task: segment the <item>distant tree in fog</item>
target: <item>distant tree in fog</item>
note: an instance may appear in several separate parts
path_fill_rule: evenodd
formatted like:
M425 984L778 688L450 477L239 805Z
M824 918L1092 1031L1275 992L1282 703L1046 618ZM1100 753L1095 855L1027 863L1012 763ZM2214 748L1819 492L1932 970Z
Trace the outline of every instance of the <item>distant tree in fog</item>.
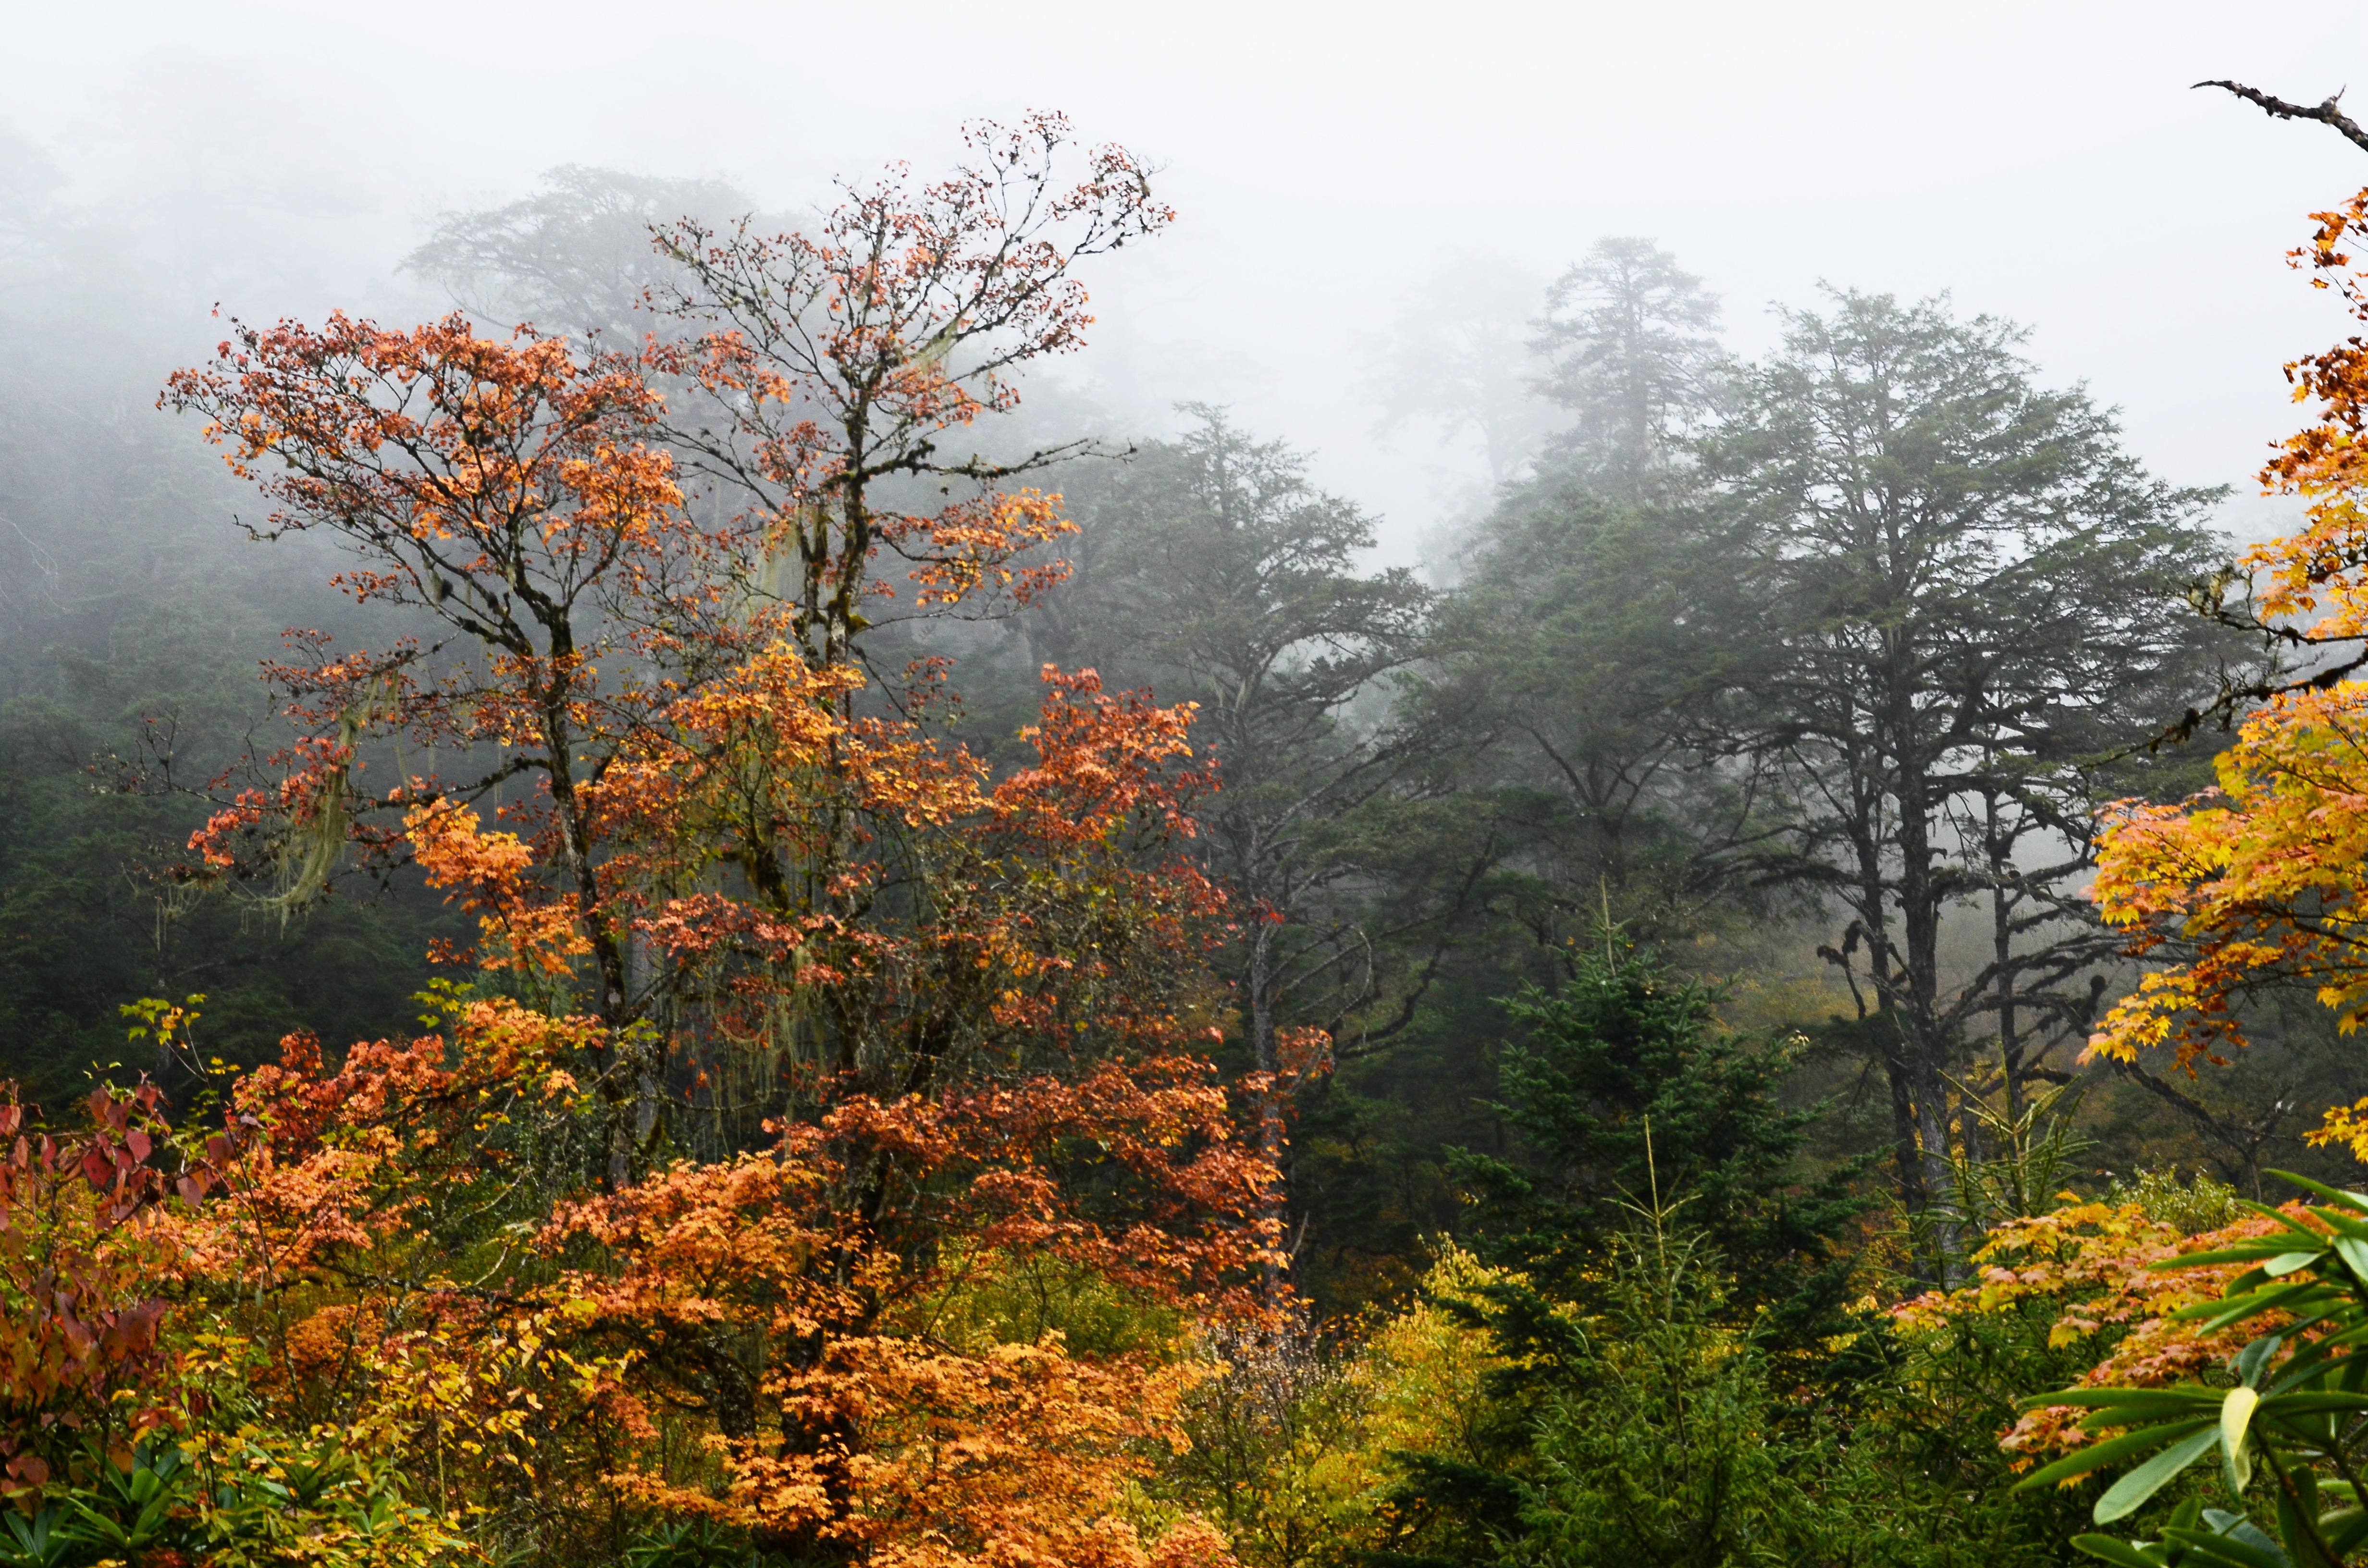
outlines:
M1309 483L1304 457L1281 442L1258 442L1212 407L1187 405L1200 423L1177 441L1148 443L1079 520L1097 549L1068 594L1083 607L1072 613L1068 654L1153 684L1161 699L1198 702L1194 744L1212 748L1224 787L1201 810L1208 868L1229 890L1244 930L1236 958L1247 1041L1260 1070L1278 1069L1278 1037L1292 1024L1314 1024L1339 1035L1347 1018L1376 998L1372 934L1340 915L1340 891L1372 871L1342 824L1392 787L1406 764L1405 738L1360 721L1350 709L1418 653L1430 596L1404 567L1364 575L1358 562L1374 544L1372 519L1353 504Z
M2093 998L2072 980L2120 948L2084 919L2090 778L2084 765L2145 736L2211 682L2221 642L2184 600L2221 548L2205 522L2219 492L2176 489L2150 476L2122 447L2114 419L2079 390L2043 390L2018 350L2023 331L1992 318L1955 319L1943 298L1915 304L1855 292L1834 295L1827 312L1788 312L1783 347L1736 376L1731 412L1698 450L1725 526L1710 534L1688 619L1725 642L1723 693L1694 707L1702 745L1779 774L1800 810L1782 843L1759 855L1761 874L1824 891L1843 927L1824 955L1842 971L1882 1038L1901 1192L1917 1208L1951 1194L1948 1074L1959 1068L1969 1025L1998 1017L2007 1078L2030 1070L2018 1052L2078 1030ZM1940 928L1952 905L1991 903L1998 937L1994 960L1962 983L1944 976Z
M731 186L713 181L666 179L568 164L544 172L538 193L497 208L443 215L430 239L405 257L401 268L441 284L465 309L507 324L528 320L550 334L598 332L610 338L634 339L658 324L638 310L645 288L672 275L676 265L654 247L653 228L688 219L714 222L748 211L750 200Z
M1508 490L1469 536L1463 576L1438 607L1429 662L1406 695L1406 722L1465 757L1462 786L1515 824L1507 871L1526 892L1506 903L1543 951L1557 951L1609 915L1633 937L1651 942L1687 938L1754 909L1736 864L1738 852L1769 825L1747 771L1703 767L1685 715L1717 681L1728 650L1692 611L1720 540L1691 508L1638 506L1579 481L1550 474Z
M1442 267L1415 292L1374 357L1383 432L1412 423L1434 424L1446 442L1474 437L1487 462L1491 484L1501 485L1518 478L1554 425L1554 410L1537 395L1537 363L1525 339L1540 281L1526 269L1496 258L1460 258Z
M1672 465L1687 438L1715 409L1726 358L1717 336L1719 300L1648 240L1613 237L1601 240L1551 287L1533 347L1548 363L1537 390L1577 415L1577 424L1548 445L1550 464L1593 487L1633 498Z

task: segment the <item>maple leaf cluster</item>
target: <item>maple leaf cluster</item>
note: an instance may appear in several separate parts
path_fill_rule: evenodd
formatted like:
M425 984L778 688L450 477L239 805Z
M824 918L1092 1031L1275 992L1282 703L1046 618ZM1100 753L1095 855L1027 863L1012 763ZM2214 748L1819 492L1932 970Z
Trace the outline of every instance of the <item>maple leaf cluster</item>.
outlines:
M2103 919L2130 932L2133 952L2160 962L2099 1024L2089 1051L2131 1061L2141 1049L2171 1048L2183 1067L2245 1044L2244 1004L2265 988L2300 983L2312 989L2348 1034L2368 1017L2368 687L2340 652L2368 634L2368 453L2361 439L2368 407L2368 353L2356 338L2286 368L2297 402L2316 402L2317 420L2283 443L2260 475L2268 491L2305 500L2303 527L2246 551L2234 570L2251 585L2251 610L2273 636L2320 664L2271 693L2214 762L2215 788L2174 806L2126 801L2114 809L2104 832L2094 897ZM2368 190L2340 209L2316 214L2313 239L2291 258L2368 320L2368 292L2342 244L2368 235ZM2368 1151L2353 1112L2337 1111L2315 1137Z
M1224 903L1184 851L1212 772L1193 756L1190 711L1048 666L1032 761L1001 776L928 722L935 665L884 691L862 648L869 605L948 612L1024 598L1052 579L1022 560L1068 528L1056 494L1004 483L1027 469L939 456L947 434L1016 400L1012 367L1075 346L1089 319L1071 264L1167 223L1131 155L1098 148L1073 186L1053 179L1064 121L971 132L975 165L928 185L894 169L806 236L661 234L685 281L677 313L712 328L628 354L469 323L243 326L165 389L273 506L259 532L325 531L350 557L337 585L442 628L371 652L300 630L275 667L288 741L206 786L217 808L190 841L192 883L266 885L290 909L346 867L412 868L476 919L418 1035L328 1049L291 1034L276 1062L240 1074L199 1062L186 1008L149 1019L217 1108L176 1129L154 1085L94 1095L79 1132L33 1131L32 1107L0 1108L0 1289L9 1293L0 1438L12 1495L28 1510L97 1443L128 1471L131 1442L176 1444L207 1476L187 1508L222 1543L288 1511L233 1509L248 1479L331 1474L358 1500L308 1540L375 1541L357 1561L423 1561L467 1538L575 1561L630 1520L706 1520L768 1551L937 1568L1053 1562L1134 1568L1231 1561L1215 1531L1129 1502L1154 1453L1185 1443L1179 1414L1211 1324L1260 1322L1278 1308L1277 1171L1257 1139L1271 1085L1225 1085L1195 1049L1219 1033L1206 962ZM985 1306L1051 1277L1140 1326L1121 1343L1072 1345L1059 1324ZM942 480L937 512L883 507L879 481ZM873 570L883 552L907 564L905 600Z

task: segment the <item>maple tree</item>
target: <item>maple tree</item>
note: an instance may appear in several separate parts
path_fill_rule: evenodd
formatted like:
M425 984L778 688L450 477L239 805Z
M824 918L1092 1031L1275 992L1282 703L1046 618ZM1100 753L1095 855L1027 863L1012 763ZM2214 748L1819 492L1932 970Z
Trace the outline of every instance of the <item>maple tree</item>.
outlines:
M165 393L173 406L202 412L234 472L259 483L274 506L267 534L324 528L342 537L359 561L336 580L355 599L425 609L468 642L458 658L409 639L382 653L338 653L324 632L291 632L293 657L271 668L297 736L272 758L279 780L241 790L191 842L214 880L279 872L290 902L314 895L351 840L381 859L405 856L412 840L382 817L426 802L484 800L515 780L532 780L529 799L505 803L535 842L534 869L571 901L594 1010L620 1027L637 1012L624 933L604 915L597 835L585 790L609 764L619 737L648 721L666 690L651 661L687 644L655 625L668 614L692 614L715 628L722 585L700 573L667 455L649 444L660 402L631 360L610 354L578 360L564 343L518 332L507 343L483 337L461 316L406 332L333 317L324 328L237 326L211 369L176 372ZM464 778L399 779L383 795L359 788L363 742L381 734L486 761ZM627 1061L605 1079L612 1102L651 1098L657 1064ZM621 1175L632 1151L618 1141L609 1163Z
M1006 843L1042 842L1050 816L1024 798L1069 770L1153 766L1184 755L1180 713L1099 695L1087 674L1056 680L1045 735L1081 741L1072 713L1099 712L1107 756L1051 748L1042 767L990 792L974 760L939 748L916 726L944 672L927 664L883 685L866 671L859 638L898 589L873 570L882 550L905 558L914 609L936 614L1030 593L1058 571L1016 559L1066 527L1054 495L996 487L1027 467L940 459L949 433L1016 403L1012 368L1076 347L1090 319L1071 265L1167 222L1132 154L1099 147L1074 187L1058 182L1069 132L1058 115L1034 115L1021 128L970 127L977 165L921 186L901 166L830 213L815 235L714 237L689 223L659 237L682 278L665 308L714 330L650 341L639 358L519 330L495 341L459 316L404 333L334 316L324 328L237 326L211 366L176 374L165 401L208 417L207 434L275 504L265 531L330 530L359 558L337 581L354 598L427 612L454 637L339 654L324 633L291 633L297 656L274 667L297 738L267 761L278 778L236 792L191 844L212 881L279 875L283 904L315 893L350 843L379 862L416 858L433 881L478 909L497 963L535 981L564 1008L578 990L605 1029L592 1077L606 1103L606 1180L624 1186L659 1146L670 1075L707 1074L646 1020L726 996L811 1023L815 1062L897 1072L867 1046L896 1032L879 1011L928 1007L910 955L951 942L988 955L1033 915L977 923L952 892L967 819L991 817ZM461 764L363 790L364 747L381 739ZM935 478L933 512L886 510L878 487L890 476ZM1112 867L1133 801L1088 820ZM684 456L706 481L732 487L695 521ZM943 1024L911 1017L905 1050L933 1059ZM1188 826L1172 801L1142 808L1168 835ZM1123 762L1131 722L1153 750ZM901 716L859 712L866 690ZM746 1035L728 1016L711 1033Z
M1192 1048L1221 1035L1205 955L1222 934L1223 898L1186 855L1194 803L1215 781L1192 756L1191 711L1047 666L1031 762L1001 776L930 726L940 666L881 680L860 647L880 551L905 557L916 609L962 608L1043 580L1017 559L1063 527L1057 496L995 490L1008 471L934 457L947 432L1012 403L1011 366L1074 345L1087 318L1068 263L1167 222L1128 154L1101 149L1073 189L1049 183L1066 127L1041 115L1018 132L973 128L983 167L916 189L899 169L805 237L701 243L675 308L729 323L627 356L519 330L496 340L459 316L403 332L349 320L234 330L215 361L167 386L275 506L262 531L328 530L353 558L339 586L442 622L445 639L351 653L308 631L272 671L295 736L190 839L195 881L277 881L282 907L313 896L343 857L414 868L476 919L476 941L446 947L422 1031L331 1050L290 1033L277 1062L241 1074L199 1057L193 1008L148 1007L141 1026L213 1110L175 1129L154 1086L91 1096L85 1133L30 1132L33 1109L9 1101L0 1255L14 1391L0 1426L17 1516L148 1553L392 1562L525 1551L556 1562L622 1555L636 1540L929 1568L1054 1561L1132 1568L1229 1562L1225 1540L1191 1515L1129 1501L1159 1449L1180 1446L1199 1325L1263 1320L1280 1256L1263 1077L1227 1088ZM928 515L883 509L882 478L926 473L972 486ZM683 457L739 486L737 506L700 506ZM420 758L381 789L361 781L388 742ZM710 440L682 409L736 421Z
M652 351L654 364L708 393L670 426L694 467L741 502L744 525L760 530L774 569L757 587L788 610L809 660L826 668L856 657L860 633L885 617L896 590L872 569L882 551L906 562L916 611L1007 595L1022 600L1059 578L1059 568L1019 559L1069 528L1051 497L1001 486L1082 448L1081 442L1001 462L946 447L983 415L1018 406L1013 371L1029 360L1075 351L1092 320L1075 264L1163 231L1175 214L1154 198L1142 161L1115 144L1087 150L1083 178L1064 187L1056 171L1072 132L1064 116L1039 111L1017 127L975 123L964 131L974 162L935 182L917 182L901 163L868 187L851 187L814 233L760 234L747 220L721 232L689 220L659 231L658 243L681 271L655 299L661 309L711 330ZM933 511L895 505L897 481L923 481Z
M2362 427L2368 391L2368 348L2356 337L2286 368L2298 402L2317 401L2317 420L2283 443L2260 477L2268 490L2305 499L2304 526L2248 550L2195 597L2205 615L2262 634L2271 656L2247 678L2225 680L2217 711L2259 699L2214 765L2215 788L2175 804L2123 801L2107 818L2094 896L2105 921L2127 933L2134 953L2166 961L2110 1011L2089 1040L2089 1053L2134 1062L2141 1050L2169 1049L2186 1070L2247 1044L2247 1003L2279 987L2309 987L2348 1035L2368 1016L2368 972L2361 966L2361 773L2363 546ZM2007 1443L2029 1453L2061 1452L2022 1485L2068 1484L2110 1468L2123 1471L2093 1506L2100 1528L2130 1517L2192 1466L2217 1456L2221 1508L2189 1495L2147 1540L2085 1534L2075 1544L2107 1561L2153 1568L2180 1561L2343 1562L2368 1539L2359 1488L2362 1312L2368 1199L2295 1176L2272 1172L2308 1196L2183 1244L2097 1210L2064 1210L1993 1238L1993 1255L2050 1234L2055 1244L2036 1267L1992 1267L1973 1303L2085 1284L2056 1332L2085 1336L2105 1321L2126 1325L2126 1337L2074 1388L2036 1397ZM2368 235L2368 190L2316 215L2313 239L2290 258L2368 320L2368 293L2342 245ZM2368 1158L2368 1102L2333 1108L2308 1139ZM2228 83L2218 83L2282 117L2328 119L2359 139L2330 100L2312 112ZM2067 1242L2084 1221L2102 1231L2096 1240ZM2261 1523L2243 1511L2258 1494Z
M2134 952L2167 960L2111 1010L2090 1040L2090 1051L2133 1061L2140 1050L2169 1046L2183 1067L2245 1043L2244 1003L2271 987L2300 983L2313 989L2348 1034L2368 1015L2368 968L2362 947L2363 795L2361 744L2368 716L2368 685L2351 676L2358 662L2342 652L2368 634L2367 456L2360 439L2368 406L2368 350L2353 339L2287 368L2298 400L2317 400L2317 420L2287 440L2261 475L2268 489L2305 500L2304 527L2248 550L2205 597L2204 608L2233 618L2229 590L2240 577L2248 587L2241 611L2305 666L2283 680L2273 661L2260 707L2240 723L2236 742L2214 760L2216 788L2178 804L2122 803L2106 827L2094 897L2105 920L2127 932ZM2316 233L2293 258L2368 320L2368 295L2342 244L2368 235L2368 190L2340 208L2315 215ZM2318 1136L2363 1146L2356 1112L2337 1111Z

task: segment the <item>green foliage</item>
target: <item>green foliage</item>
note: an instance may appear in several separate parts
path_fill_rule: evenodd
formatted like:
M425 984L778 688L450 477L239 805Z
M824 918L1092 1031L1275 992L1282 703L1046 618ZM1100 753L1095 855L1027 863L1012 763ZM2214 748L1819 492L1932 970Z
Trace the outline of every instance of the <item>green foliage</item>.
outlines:
M1824 1396L1846 1429L1853 1460L1839 1499L1854 1509L1859 1538L1873 1561L1924 1568L1973 1568L1988 1563L2067 1561L2064 1542L2079 1516L2080 1501L2067 1493L2011 1491L2017 1476L1998 1439L2013 1425L2018 1402L2030 1388L2076 1379L2096 1360L2097 1340L2051 1343L2061 1301L2027 1298L1996 1312L1961 1315L1940 1327L1904 1333L1872 1324L1830 1369Z
M2340 1563L2368 1546L2368 1512L2356 1488L2368 1457L2368 1360L2351 1351L2368 1333L2368 1197L2277 1172L2318 1199L2297 1215L2248 1204L2267 1222L2260 1234L2177 1259L2182 1267L2240 1267L2219 1295L2172 1312L2168 1322L2199 1337L2224 1335L2266 1319L2276 1330L2251 1338L2227 1361L2227 1386L2192 1381L2151 1387L2072 1387L2033 1396L2025 1403L2079 1408L2083 1430L2120 1433L2111 1440L2082 1445L2021 1481L2021 1489L2035 1489L2119 1469L2123 1473L2093 1504L2093 1521L2100 1528L2131 1517L2195 1467L2214 1462L2234 1510L2200 1514L2192 1498L2172 1510L2153 1540L2082 1534L2075 1544L2104 1561L2158 1568L2179 1561L2246 1565Z
M110 1457L97 1455L86 1484L65 1491L63 1498L70 1521L66 1528L70 1534L107 1557L138 1557L156 1548L177 1545L190 1537L191 1493L196 1477L185 1450L174 1445L148 1442L133 1451L129 1467L119 1466Z
M406 1498L402 1477L386 1460L325 1429L294 1442L248 1427L210 1446L201 1520L205 1562L219 1568L265 1568L314 1552L328 1561L396 1564L437 1560L457 1543L448 1533L448 1522Z
M1588 1336L1572 1309L1540 1293L1527 1279L1516 1275L1485 1278L1433 1301L1443 1315L1486 1335L1493 1357L1468 1397L1472 1404L1459 1424L1463 1439L1456 1448L1406 1449L1389 1455L1400 1479L1382 1494L1393 1527L1385 1549L1373 1561L1405 1567L1493 1560L1527 1532L1523 1516L1543 1461L1537 1447L1542 1419L1553 1402L1585 1377L1591 1353Z
M62 1511L54 1506L44 1506L28 1516L13 1510L0 1512L0 1526L5 1526L5 1533L0 1533L0 1564L7 1568L63 1568L80 1552L83 1542L62 1525Z
M1605 949L1577 954L1574 977L1557 994L1530 989L1508 1006L1525 1033L1498 1058L1498 1112L1527 1144L1520 1161L1467 1153L1455 1165L1477 1201L1470 1228L1485 1256L1574 1292L1635 1204L1682 1202L1688 1225L1701 1229L1730 1267L1751 1282L1734 1304L1745 1313L1764 1306L1775 1312L1768 1329L1787 1336L1826 1333L1847 1286L1848 1266L1837 1242L1866 1202L1849 1190L1853 1168L1805 1179L1798 1157L1815 1112L1787 1108L1780 1093L1805 1045L1798 1040L1741 1037L1716 1025L1717 993L1607 933Z
M1700 1234L1668 1236L1656 1222L1619 1238L1603 1314L1575 1386L1556 1393L1537 1426L1535 1478L1522 1487L1523 1556L1577 1565L1630 1564L1691 1568L1754 1561L1804 1562L1826 1558L1834 1522L1824 1517L1835 1500L1819 1486L1839 1464L1839 1450L1778 1402L1769 1365L1746 1337L1718 1324L1725 1287L1705 1266L1712 1256Z
M283 626L324 623L339 597L239 542L224 478L180 430L124 415L154 398L151 353L125 364L89 336L0 312L10 352L0 362L0 468L8 473L8 521L0 542L0 1078L17 1078L31 1099L51 1102L82 1089L87 1070L122 1059L117 1007L145 994L211 994L205 1050L243 1064L271 1059L281 1034L308 1027L330 1040L393 1032L428 971L424 948L454 924L437 898L413 887L335 901L290 923L227 899L198 899L170 874L208 806L165 787L160 754L170 753L179 783L198 786L233 763L250 742L268 750L279 733L258 724L257 660L279 653ZM146 1058L124 1062L181 1091L187 1082Z
M1573 415L1574 426L1550 445L1549 463L1610 493L1634 494L1668 477L1669 469L1684 458L1684 440L1717 403L1727 358L1715 336L1721 312L1717 298L1648 240L1615 236L1600 240L1548 290L1541 347L1551 358L1543 392Z
M1140 1300L1093 1269L1047 1256L985 1253L973 1256L967 1267L952 1271L959 1283L938 1306L932 1333L951 1342L969 1346L1039 1343L1047 1334L1058 1334L1072 1354L1164 1356L1185 1332L1187 1323L1174 1308Z
M458 1542L430 1513L407 1502L393 1470L325 1432L290 1445L249 1429L234 1435L202 1434L195 1449L154 1438L120 1455L89 1447L69 1475L19 1499L25 1507L0 1511L0 1568L81 1568L105 1562L200 1562L211 1568L275 1568L291 1562L374 1564L386 1568L446 1560Z
M2149 1168L2112 1182L2105 1199L2111 1204L2136 1204L2148 1219L2173 1226L2186 1236L2219 1230L2241 1217L2245 1208L2237 1189L2200 1170L2184 1182L2173 1168Z
M1959 318L1948 303L1832 290L1824 311L1786 311L1782 347L1736 376L1727 416L1699 446L1706 527L1725 528L1718 570L1700 573L1690 623L1718 629L1720 682L1701 699L1700 744L1772 787L1786 809L1752 857L1759 878L1817 890L1834 937L1819 949L1860 1002L1896 1030L1876 1060L1887 1081L1899 1193L1911 1209L1941 1202L1950 1182L1947 1074L1963 1069L1969 1036L2001 1028L2011 1074L2030 1026L2076 1029L2092 1003L2076 981L2119 960L2120 941L2080 915L2095 780L2082 760L2135 745L2211 686L2232 644L2185 608L2189 585L2210 572L2224 548L2205 524L2219 491L2180 490L2150 476L2123 448L2114 418L2079 389L2047 390L2020 351L2025 330L1991 317ZM1989 905L1992 949L1978 965L1943 960L1941 935L1973 895Z
M1728 1317L1732 1284L1702 1233L1670 1230L1671 1209L1646 1207L1606 1244L1590 1287L1595 1311L1553 1301L1522 1278L1497 1270L1436 1283L1428 1307L1486 1340L1490 1353L1471 1390L1458 1443L1390 1452L1394 1481L1376 1494L1379 1538L1360 1560L1402 1568L1467 1563L1676 1564L1817 1561L1838 1554L1863 1524L1845 1504L1855 1497L1854 1449Z
M707 1520L660 1522L641 1532L626 1549L623 1561L627 1568L746 1568L756 1557L752 1548L739 1533L724 1529Z
M1365 573L1360 559L1375 546L1374 519L1352 503L1311 483L1305 457L1281 442L1255 440L1213 407L1187 405L1197 425L1178 441L1148 444L1129 467L1087 494L1081 511L1091 546L1076 551L1074 581L1053 597L1037 642L1042 657L1098 667L1112 684L1148 684L1166 701L1195 701L1194 744L1212 752L1224 786L1200 806L1201 852L1245 918L1234 955L1247 1046L1260 1068L1273 1071L1276 1031L1310 1021L1328 1025L1366 999L1379 977L1353 927L1343 923L1343 884L1365 872L1356 819L1409 763L1399 736L1356 710L1420 651L1430 592L1403 567Z
M1191 1395L1186 1428L1191 1445L1167 1467L1163 1487L1224 1531L1240 1561L1253 1568L1294 1568L1337 1561L1365 1520L1364 1492L1371 1479L1360 1450L1371 1432L1377 1390L1371 1366L1315 1333L1304 1321L1269 1328L1224 1330L1203 1345L1224 1368Z

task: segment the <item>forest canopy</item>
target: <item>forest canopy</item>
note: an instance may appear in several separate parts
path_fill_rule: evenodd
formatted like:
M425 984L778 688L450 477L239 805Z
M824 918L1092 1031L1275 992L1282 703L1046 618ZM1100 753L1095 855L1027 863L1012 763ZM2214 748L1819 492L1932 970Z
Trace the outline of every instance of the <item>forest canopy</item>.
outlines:
M1649 238L1606 236L1540 294L1463 403L1499 482L1422 566L1379 563L1379 517L1319 483L1310 452L1203 402L1133 439L1088 436L1053 368L1096 330L1088 280L1179 221L1146 160L1045 113L966 126L950 167L885 166L807 221L761 215L733 187L568 164L515 200L446 215L395 265L450 296L431 320L239 320L127 415L125 365L13 316L0 369L12 530L0 640L0 1564L870 1564L897 1568L1439 1568L1471 1563L2344 1562L2368 1551L2359 1337L2368 1334L2368 1118L2358 772L2368 354L2355 336L2286 368L2311 415L2259 477L2305 507L2295 532L2240 549L2216 527L2226 491L2170 485L2133 456L2115 411L2041 372L2021 324L1850 287L1785 309L1765 353L1731 351L1718 298ZM2314 217L2295 267L2368 320L2368 191ZM2352 122L2232 85L2276 117Z

